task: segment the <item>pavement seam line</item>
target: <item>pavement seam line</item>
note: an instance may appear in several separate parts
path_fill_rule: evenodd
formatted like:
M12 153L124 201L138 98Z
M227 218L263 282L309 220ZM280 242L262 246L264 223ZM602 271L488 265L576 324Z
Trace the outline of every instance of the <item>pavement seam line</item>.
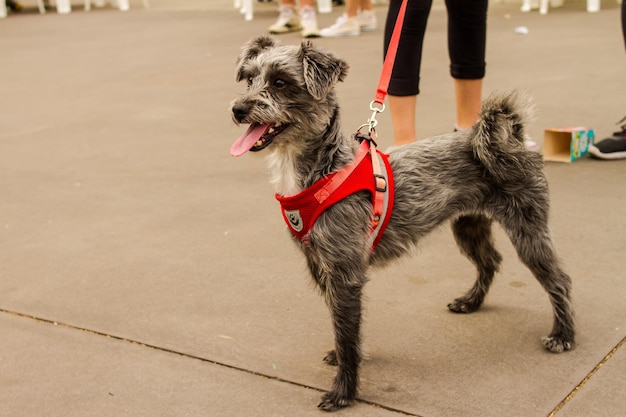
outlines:
M191 354L138 341L124 337L69 324L27 314L5 309L0 307L0 313L2 313L31 320L49 325L58 326L120 341L150 349L180 356L185 358L192 359L240 372L241 372L301 388L317 391L324 394L326 390L320 388L275 376L225 363ZM367 400L358 398L354 401L377 408L396 413L409 417L424 417L419 415Z
M553 417L575 396L577 392L581 390L586 383L595 375L602 366L608 362L611 358L626 342L626 337L624 337L592 370L588 373L568 395L550 412L547 417Z

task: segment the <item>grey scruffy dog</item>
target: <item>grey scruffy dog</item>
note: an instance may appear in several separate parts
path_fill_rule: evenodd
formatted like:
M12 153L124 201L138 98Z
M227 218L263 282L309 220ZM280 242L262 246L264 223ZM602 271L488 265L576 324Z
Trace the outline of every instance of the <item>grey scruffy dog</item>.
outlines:
M570 302L570 278L559 265L548 227L549 194L541 156L523 148L524 124L530 114L529 101L517 92L492 94L483 104L479 121L468 131L447 134L391 149L389 158L395 177L395 203L391 219L376 249L372 253L368 237L372 207L370 195L364 191L353 194L326 210L310 230L306 244L296 240L305 256L311 274L331 312L335 336L335 347L323 360L338 367L331 390L323 395L319 408L329 411L348 406L355 400L361 356L360 337L362 292L370 265L383 265L413 248L420 239L447 220L451 220L453 233L460 249L475 265L478 271L476 282L468 292L447 305L455 313L470 313L480 308L502 258L494 247L490 226L493 220L500 223L510 238L520 258L547 292L553 307L554 321L551 333L542 340L548 351L561 352L573 348L575 334ZM358 143L341 133L339 111L334 85L345 78L349 65L331 52L322 50L306 40L299 46L280 45L270 37L263 36L246 43L237 61L236 78L247 82L247 91L231 103L234 122L251 126L233 145L230 152L235 156L268 148L272 181L279 195L288 196L297 194L324 176L340 169L353 160Z

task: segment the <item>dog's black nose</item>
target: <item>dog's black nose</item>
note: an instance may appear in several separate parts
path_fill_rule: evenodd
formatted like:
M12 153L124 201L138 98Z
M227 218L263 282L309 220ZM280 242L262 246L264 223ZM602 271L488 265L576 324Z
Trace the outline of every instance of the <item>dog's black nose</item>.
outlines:
M240 123L244 121L245 117L249 114L250 110L250 106L248 104L244 103L237 103L232 107L232 111L235 118Z

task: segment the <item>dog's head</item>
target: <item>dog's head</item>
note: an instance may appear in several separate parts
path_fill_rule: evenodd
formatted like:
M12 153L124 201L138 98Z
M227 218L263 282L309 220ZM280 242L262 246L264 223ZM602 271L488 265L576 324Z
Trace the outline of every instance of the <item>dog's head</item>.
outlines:
M231 146L231 155L238 156L248 151L260 151L272 144L283 143L302 138L303 134L320 134L319 129L327 125L337 108L333 87L339 81L344 81L349 65L331 52L319 49L306 39L300 46L281 45L268 36L262 36L246 43L237 61L236 80L247 82L247 91L232 103L232 116L235 124L250 124L249 129Z

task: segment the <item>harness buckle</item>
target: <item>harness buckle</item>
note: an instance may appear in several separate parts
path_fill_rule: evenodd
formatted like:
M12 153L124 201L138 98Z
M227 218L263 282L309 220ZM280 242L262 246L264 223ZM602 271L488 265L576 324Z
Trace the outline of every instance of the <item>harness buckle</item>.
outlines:
M357 140L361 143L364 141L366 141L372 144L376 147L378 146L376 142L370 133L366 134L362 134L360 130L360 128L365 126L367 125L362 125L359 129L353 136L353 138Z
M387 190L387 178L380 174L374 174L375 180L376 191L379 192L386 192Z

